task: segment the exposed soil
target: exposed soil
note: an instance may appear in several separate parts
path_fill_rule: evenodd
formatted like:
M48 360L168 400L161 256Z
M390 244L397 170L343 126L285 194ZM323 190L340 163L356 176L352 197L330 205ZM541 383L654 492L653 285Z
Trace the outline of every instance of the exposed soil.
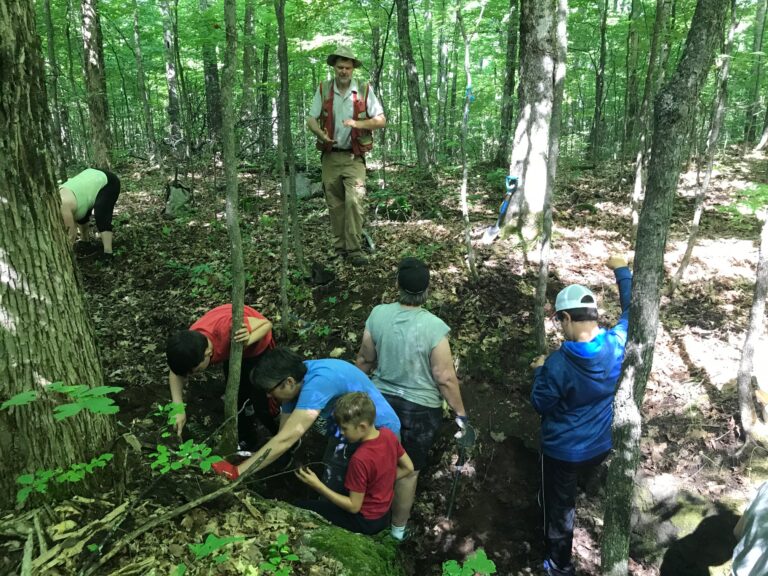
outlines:
M441 574L441 562L451 558L461 560L478 548L484 548L502 575L536 574L542 561L541 514L537 504L539 470L536 439L539 421L529 404L535 270L510 240L500 240L490 247L476 246L479 280L469 281L458 207L458 183L447 179L430 187L404 173L387 172L388 186L403 196L401 200L377 201L377 171L369 175L372 221L368 228L379 249L365 268L335 267L336 281L316 289L298 279L289 287L293 328L289 333L279 327L280 206L275 182L248 174L241 177L241 216L248 281L245 300L275 322L277 343L292 346L308 357L321 358L342 347L342 358L353 360L368 312L378 303L394 300L396 263L407 253L425 259L432 268L432 292L429 308L452 327L451 340L471 417L480 433L477 451L460 476L450 521L446 516L455 475L451 425L447 423L430 467L423 472L409 540L400 546L414 575ZM678 295L662 300L662 321L653 372L646 393L642 472L647 478L670 474L707 501L743 501L765 472L749 474L753 460L736 460L732 456L739 443L738 410L734 382L752 296L758 225L754 218L717 212L748 182L767 180L764 159L727 163L714 177L699 244ZM116 262L105 266L81 247L78 260L109 384L123 387L120 418L148 447L157 443L161 426L151 415L155 402L168 402L164 341L171 330L185 327L210 308L229 300L228 247L222 195L211 177L188 174L183 182L195 189L197 201L192 217L169 221L162 219L162 181L138 167L121 169L124 186L115 221ZM611 251L627 252L631 225L628 204L630 185L613 171L580 173L564 170L556 207L549 301L565 283L577 282L594 287L600 301L603 322L610 325L620 314L611 272L601 264ZM716 534L725 534L735 515L722 510L707 517L692 534L652 551L633 550L632 574L707 574L706 568L728 561L733 542ZM602 486L600 472L579 495L574 556L584 574L598 573ZM192 382L188 399L192 432L200 441L221 422L222 375L214 368ZM309 261L328 263L329 231L322 198L302 202L303 246ZM693 211L694 175L686 175L675 209L666 264L667 273L674 272L685 248L686 230ZM495 221L499 186L476 174L469 183L477 206L471 215L474 238ZM289 499L301 494L302 487L288 474L256 486L262 495ZM321 457L311 437L300 453L306 461ZM555 325L548 325L552 347L558 346ZM697 568L678 560L697 554Z

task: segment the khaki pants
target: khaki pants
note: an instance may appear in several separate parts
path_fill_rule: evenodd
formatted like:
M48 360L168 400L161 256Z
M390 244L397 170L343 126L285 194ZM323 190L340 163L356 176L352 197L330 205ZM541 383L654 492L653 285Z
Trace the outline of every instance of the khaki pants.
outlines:
M329 211L332 233L334 237L334 247L338 252L345 251L351 255L360 254L365 205L365 188L366 166L363 158L354 156L349 152L330 151L322 154L322 179L326 201Z

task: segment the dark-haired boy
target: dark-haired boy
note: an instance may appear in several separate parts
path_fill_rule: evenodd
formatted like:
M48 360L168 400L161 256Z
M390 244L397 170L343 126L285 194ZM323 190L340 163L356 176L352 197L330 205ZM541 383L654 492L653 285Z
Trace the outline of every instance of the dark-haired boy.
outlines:
M228 375L228 362L230 353L232 322L232 304L225 304L210 310L186 330L178 331L167 339L166 354L169 367L169 384L172 402L183 404L183 390L189 376L203 371L211 364L222 364L225 380ZM278 432L275 418L270 413L268 400L265 394L249 385L249 374L257 357L267 350L274 348L271 322L253 308L244 305L242 325L235 333L234 340L244 345L239 392L238 405L242 406L246 400L250 400L252 408L248 407L238 415L239 440L250 446L255 440L255 417L272 433ZM176 427L177 433L180 438L187 419L186 412L176 415Z
M614 273L618 285L622 313L618 322L611 331L598 327L598 311L596 297L587 287L572 284L560 291L555 302L556 317L566 341L547 357L541 355L530 364L535 371L531 401L534 408L541 416L542 490L545 525L545 573L551 576L569 576L575 573L571 558L578 473L599 465L612 449L611 429L613 416L612 403L623 360L627 336L632 275L625 258L613 255L605 263Z
M413 472L413 464L395 435L387 428L377 429L374 425L376 410L374 403L365 392L357 392L343 395L335 404L334 417L348 443L359 445L349 461L344 482L348 494L339 493L326 486L309 468L298 469L296 476L319 494L324 500L301 501L298 505L316 512L334 524L350 531L365 534L375 534L388 527L390 510L394 494L395 481Z

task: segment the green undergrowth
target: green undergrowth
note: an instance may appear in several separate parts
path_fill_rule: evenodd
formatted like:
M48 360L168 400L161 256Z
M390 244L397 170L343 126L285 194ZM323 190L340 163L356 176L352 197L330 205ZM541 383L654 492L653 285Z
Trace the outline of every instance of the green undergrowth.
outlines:
M326 527L314 531L310 537L310 546L316 549L320 554L332 557L340 561L346 570L338 576L406 576L398 558L397 542L388 536L368 537L332 527Z

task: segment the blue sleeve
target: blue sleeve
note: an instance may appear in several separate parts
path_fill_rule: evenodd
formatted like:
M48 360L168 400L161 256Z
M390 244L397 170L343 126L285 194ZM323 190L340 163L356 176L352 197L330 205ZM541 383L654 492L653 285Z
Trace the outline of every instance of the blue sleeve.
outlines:
M543 366L536 368L534 372L534 382L531 394L531 403L534 409L541 415L545 415L550 412L558 405L561 400L562 396L557 377L557 372L555 356L558 352L554 352L545 362Z
M323 411L331 400L337 395L335 386L321 375L315 374L306 374L299 396L296 402L295 409Z
M626 342L627 336L629 315L631 299L632 279L632 274L628 267L616 268L614 272L619 291L620 302L622 313L616 326L614 326L613 331L623 342Z

